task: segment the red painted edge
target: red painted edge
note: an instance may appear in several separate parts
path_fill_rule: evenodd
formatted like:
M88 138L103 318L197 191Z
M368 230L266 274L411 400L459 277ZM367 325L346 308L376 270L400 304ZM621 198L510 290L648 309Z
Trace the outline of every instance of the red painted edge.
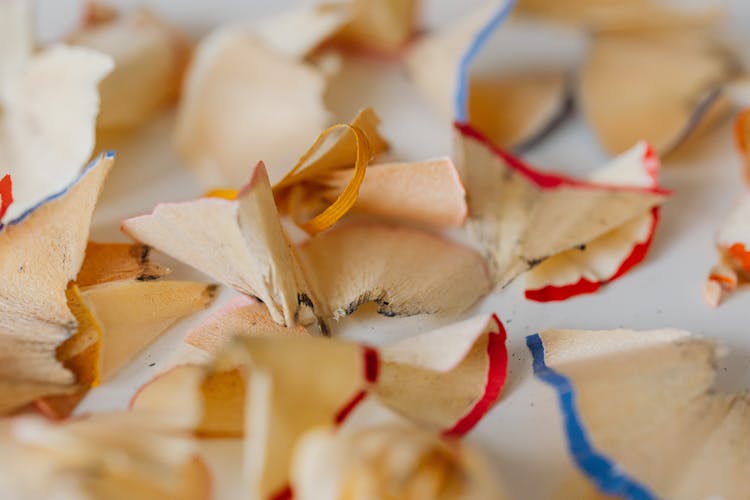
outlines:
M636 244L628 257L623 262L620 267L608 281L609 282L613 281L619 278L631 269L644 260L653 241L653 239L659 219L659 207L653 207L651 214L652 217L650 230L646 241Z
M574 296L593 293L599 290L603 282L594 282L582 277L575 283L561 286L551 285L546 286L539 289L529 290L525 290L525 298L537 302L545 302L562 301Z
M605 280L597 281L591 281L585 278L581 277L578 282L561 286L550 285L537 289L525 291L525 297L530 300L540 302L562 301L574 296L594 293L600 289L602 285L609 283L619 278L631 269L644 260L653 240L659 218L659 207L653 207L651 227L646 241L636 244L613 275ZM654 187L658 186L658 178L660 167L660 161L653 148L648 142L642 160L642 166L651 179Z
M494 145L487 137L467 123L454 122L454 128L464 136L475 140L481 143L489 149L498 157L502 159L510 168L523 175L531 182L543 189L554 189L567 186L593 189L627 191L632 191L667 195L671 195L670 191L656 186L647 188L631 186L623 186L594 183L557 174L541 172L525 163L520 159Z
M508 354L506 345L507 333L497 314L492 314L492 319L497 327L497 332L490 332L487 347L488 363L487 378L482 396L466 415L457 421L452 428L443 431L443 436L461 437L471 430L491 408L499 396L506 382L508 363Z
M367 395L367 390L361 390L347 403L337 412L334 418L334 422L335 426L341 425L345 420L358 405L364 400Z
M379 375L380 363L378 351L371 347L365 346L363 351L364 361L364 375L366 381L372 383L377 381Z
M646 143L646 150L644 153L642 161L642 165L651 178L654 187L658 187L658 180L661 163L654 149L650 143Z
M286 485L286 486L282 488L279 492L269 497L270 500L289 500L293 498L293 491L290 485Z
M12 180L10 174L6 174L0 181L0 219L2 219L13 201L12 184Z
M577 283L560 286L549 285L539 289L525 291L525 297L530 300L540 302L562 301L574 296L593 293L597 291L602 285L613 282L621 277L638 264L644 260L653 241L653 239L659 219L659 207L653 207L651 212L652 220L649 234L646 240L633 246L631 251L611 277L600 281L593 282L582 277Z
M363 376L366 382L370 384L375 383L379 377L380 367L380 360L378 351L374 348L369 346L362 346L363 366ZM356 407L365 399L368 394L368 390L364 388L358 392L346 403L337 411L334 417L334 422L336 426L340 426Z

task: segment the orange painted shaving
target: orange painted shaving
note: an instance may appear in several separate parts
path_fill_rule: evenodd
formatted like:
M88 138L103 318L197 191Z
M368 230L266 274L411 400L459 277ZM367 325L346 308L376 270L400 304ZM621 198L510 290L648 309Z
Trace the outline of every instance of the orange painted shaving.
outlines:
M217 198L231 200L235 200L238 194L238 190L234 189L218 188L207 191L204 195L204 197L211 198Z
M750 252L746 248L744 244L740 243L734 243L728 250L729 254L736 263L739 264L744 271L750 272Z
M737 284L736 280L729 276L718 274L709 274L709 280L717 282L721 284L726 284L730 286L733 286Z

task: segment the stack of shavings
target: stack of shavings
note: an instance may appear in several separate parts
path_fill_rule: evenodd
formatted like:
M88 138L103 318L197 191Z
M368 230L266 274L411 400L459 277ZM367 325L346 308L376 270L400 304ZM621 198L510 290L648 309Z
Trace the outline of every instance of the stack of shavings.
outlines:
M509 370L506 330L498 315L471 311L483 297L525 274L525 298L543 303L589 294L632 271L646 256L670 192L658 183L662 157L715 122L750 95L733 48L716 33L722 13L710 5L693 8L652 0L494 1L446 27L422 30L417 0L345 0L299 6L273 16L216 28L195 45L179 30L145 8L124 14L97 2L86 2L78 29L51 47L35 47L31 0L0 0L0 169L0 305L0 496L15 499L208 499L225 491L206 451L208 440L228 439L240 449L232 498L326 500L508 499L500 471L493 470L481 451L462 440L500 400ZM567 446L565 482L557 486L558 498L746 498L750 463L748 398L711 391L721 347L682 330L546 330L527 338L535 376L555 390ZM206 191L197 199L159 204L148 214L127 218L120 227L130 243L90 242L89 233L99 195L118 158L106 145L127 138L176 106L172 146ZM396 159L375 110L363 105L353 118L334 116L331 84L350 58L377 58L381 64L402 65L411 83L441 114L454 135L453 157ZM221 286L233 296L188 333L169 366L135 392L126 411L80 415L75 408L180 319L209 307ZM581 179L537 169L514 154L543 140L576 107L610 160ZM721 261L711 272L704 294L714 307L750 275L750 200L746 195L717 235ZM432 314L444 325L397 341L342 339L339 320L371 302L383 318ZM155 250L190 266L218 284L167 279L168 269L150 260ZM736 117L737 143L750 166L750 109Z

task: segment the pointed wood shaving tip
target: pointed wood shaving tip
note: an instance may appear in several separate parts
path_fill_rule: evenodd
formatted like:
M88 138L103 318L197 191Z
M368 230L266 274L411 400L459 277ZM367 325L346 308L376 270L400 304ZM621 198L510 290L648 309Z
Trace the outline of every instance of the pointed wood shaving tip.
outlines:
M241 293L259 298L267 305L274 320L280 324L293 325L298 321L311 322L305 315L309 305L300 302L302 297L313 300L303 277L299 272L289 241L280 224L269 181L263 163L255 167L251 180L240 193L236 201L208 198L187 202L157 205L152 214L125 220L121 229L130 236L195 267L213 278L234 288Z

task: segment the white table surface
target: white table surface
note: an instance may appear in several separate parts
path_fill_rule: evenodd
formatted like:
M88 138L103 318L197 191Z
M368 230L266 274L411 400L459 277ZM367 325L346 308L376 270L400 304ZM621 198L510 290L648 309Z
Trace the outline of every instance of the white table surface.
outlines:
M663 185L676 193L662 210L662 219L646 261L622 279L595 294L560 303L540 304L523 299L522 277L506 289L493 292L465 316L481 312L496 311L509 331L509 378L500 401L466 439L483 448L514 499L548 498L561 477L562 466L567 460L559 415L552 390L534 378L524 337L546 328L602 329L619 328L647 329L667 326L681 328L721 341L731 349L719 368L717 389L730 391L745 390L750 383L750 289L736 293L716 311L706 306L701 299L702 284L716 256L712 236L744 186L741 180L741 168L728 121L667 159L662 175ZM128 241L119 231L119 222L126 217L146 213L158 202L191 199L203 190L171 149L169 138L173 116L167 112L126 143L117 146L117 162L95 213L92 238L98 241ZM371 105L383 119L382 131L394 146L394 158L412 160L451 154L451 124L439 118L413 89L399 66L377 61L347 59L342 83L336 85L332 107L338 119L347 120L360 106ZM77 411L81 413L125 408L135 389L165 368L187 332L235 294L224 287L212 308L179 322L111 380L91 392ZM294 2L226 0L199 1L148 0L121 0L113 3L129 7L145 3L197 36L227 19L248 18L280 10ZM596 166L605 158L579 116L575 116L526 156L533 164L569 173L580 173ZM449 320L431 317L387 318L362 311L340 322L336 334L376 344L424 331ZM217 498L239 498L233 482L229 479L237 469L239 453L235 442L218 440L207 445L217 473ZM44 0L38 10L47 40L74 18L70 14L81 0ZM742 27L750 22L750 2L736 0L728 29L735 41L742 38ZM430 21L467 7L470 2L425 1ZM174 269L173 278L207 279L199 273L160 254L155 258Z

